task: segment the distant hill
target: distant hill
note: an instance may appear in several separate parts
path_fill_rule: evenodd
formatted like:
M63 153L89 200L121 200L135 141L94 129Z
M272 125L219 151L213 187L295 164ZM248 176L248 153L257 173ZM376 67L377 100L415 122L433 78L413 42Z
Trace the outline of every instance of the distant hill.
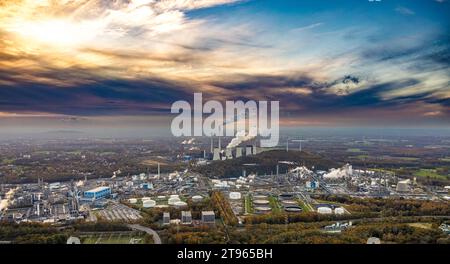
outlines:
M247 156L229 160L219 161L214 161L210 164L195 168L195 170L211 178L229 178L241 176L244 169L245 169L248 176L250 173L267 174L276 173L276 166L279 161L293 162L296 164L291 165L283 163L278 164L280 173L284 173L288 169L297 166L305 165L310 169L313 165L315 169L324 170L331 168L341 166L338 163L327 159L319 155L303 151L291 151L287 152L286 150L270 150L251 156Z

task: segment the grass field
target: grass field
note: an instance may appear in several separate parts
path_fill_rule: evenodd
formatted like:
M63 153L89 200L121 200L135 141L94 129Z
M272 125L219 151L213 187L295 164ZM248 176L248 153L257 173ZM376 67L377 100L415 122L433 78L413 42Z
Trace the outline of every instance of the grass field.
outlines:
M277 198L273 196L270 196L269 199L269 204L272 209L272 213L278 213L282 212L282 209L279 203Z
M354 153L362 152L361 149L357 148L350 148L345 151L349 152Z
M303 212L307 212L311 211L309 207L307 206L306 205L303 201L299 200L298 199L298 203L301 208L302 208Z
M418 161L419 159L420 158L412 157L392 157L393 159L397 159L405 161Z
M144 236L133 232L129 232L131 233L123 233L125 234L117 233L100 233L89 235L84 235L82 238L82 243L85 244L130 244L134 241L135 244L140 244L144 243Z
M438 173L436 169L420 169L420 170L415 172L414 175L414 176L421 177L428 177L438 179L448 179L448 176L442 175Z
M245 205L245 213L249 213L252 214L254 212L253 207L253 205L251 199L249 195L247 195L244 197L245 203L244 201Z
M430 223L423 223L417 222L419 223L412 223L408 224L409 226L419 228L426 229L430 229L432 228L432 224Z

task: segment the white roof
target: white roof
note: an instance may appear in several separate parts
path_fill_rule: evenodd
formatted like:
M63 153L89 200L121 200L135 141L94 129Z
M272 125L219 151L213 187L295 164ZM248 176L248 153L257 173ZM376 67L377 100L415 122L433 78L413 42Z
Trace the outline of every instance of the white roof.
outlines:
M86 191L89 192L97 192L102 191L108 189L109 189L109 187L101 186L102 187L97 187L93 189Z

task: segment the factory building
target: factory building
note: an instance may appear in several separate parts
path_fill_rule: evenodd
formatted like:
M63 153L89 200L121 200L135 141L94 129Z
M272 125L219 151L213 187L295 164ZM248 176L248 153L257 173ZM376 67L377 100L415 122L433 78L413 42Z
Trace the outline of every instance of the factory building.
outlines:
M202 211L201 214L201 218L203 223L206 224L214 224L215 222L215 215L214 211Z
M410 190L410 180L408 179L406 180L400 181L397 183L396 190L398 192L409 192Z
M170 224L170 213L168 212L164 212L163 215L163 225L167 225Z
M192 215L190 211L182 211L181 214L181 223L184 224L192 224Z
M109 187L98 187L84 192L84 198L90 199L94 200L109 197L111 194L111 188Z

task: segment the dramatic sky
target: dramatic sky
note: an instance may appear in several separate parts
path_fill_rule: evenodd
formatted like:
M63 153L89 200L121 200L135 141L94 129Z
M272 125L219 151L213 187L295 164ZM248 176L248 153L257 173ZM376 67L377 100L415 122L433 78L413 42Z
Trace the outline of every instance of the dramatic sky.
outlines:
M282 121L286 125L385 125L449 126L450 122L450 6L449 0L322 0L297 1L216 0L0 0L0 120L1 128L7 128L8 124L53 119L63 122L122 123L131 126L153 116L164 123L162 116L168 115L172 102L182 99L193 99L193 92L203 92L205 97L220 100L233 99L280 100Z

